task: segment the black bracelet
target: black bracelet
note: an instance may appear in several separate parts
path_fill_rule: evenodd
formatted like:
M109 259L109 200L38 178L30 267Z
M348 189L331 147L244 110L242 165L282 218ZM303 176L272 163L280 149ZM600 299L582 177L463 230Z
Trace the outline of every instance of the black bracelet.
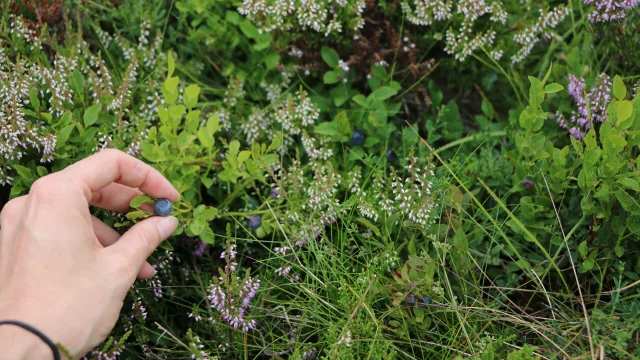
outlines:
M47 344L53 353L54 360L60 360L61 358L60 352L56 345L45 335L43 333L31 326L22 322L13 320L0 320L0 325L13 325L18 326L32 333L38 337Z

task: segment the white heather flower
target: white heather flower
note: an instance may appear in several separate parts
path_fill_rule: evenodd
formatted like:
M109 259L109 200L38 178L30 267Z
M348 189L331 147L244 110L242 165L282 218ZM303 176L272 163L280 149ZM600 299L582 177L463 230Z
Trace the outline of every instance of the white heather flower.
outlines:
M294 46L293 46L289 52L288 54L291 56L300 58L304 55L303 51Z
M341 335L337 343L336 344L337 346L344 345L347 347L350 347L352 341L351 332L350 330L347 330L347 332Z
M501 50L494 50L490 52L490 56L497 61L498 61L502 58L503 54L503 50L499 49Z
M339 60L338 65L343 71L348 72L350 69L347 62L342 61L344 60Z

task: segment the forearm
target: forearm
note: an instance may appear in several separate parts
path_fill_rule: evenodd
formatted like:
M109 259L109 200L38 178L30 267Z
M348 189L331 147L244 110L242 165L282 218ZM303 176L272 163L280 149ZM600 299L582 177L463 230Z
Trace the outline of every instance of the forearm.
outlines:
M40 338L28 331L18 326L5 324L7 325L0 325L0 353L2 353L2 358L20 360L28 360L35 359L40 360L53 359L53 354L51 350Z

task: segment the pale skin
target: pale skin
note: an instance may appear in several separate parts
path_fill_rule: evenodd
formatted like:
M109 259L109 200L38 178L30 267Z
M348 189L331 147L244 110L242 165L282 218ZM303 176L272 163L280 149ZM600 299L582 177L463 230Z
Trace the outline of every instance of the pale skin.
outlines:
M135 279L151 279L155 271L146 260L160 243L173 233L179 223L175 217L152 217L138 223L122 235L91 215L90 206L118 212L128 212L130 200L143 193L156 198L166 198L173 202L179 200L179 193L164 176L147 164L117 150L105 150L35 182L27 195L15 199L6 204L0 214L0 320L18 320L37 328L55 343L60 343L75 357L81 357L106 338L116 323L125 298ZM27 331L12 325L0 325L0 359L52 359L52 352L39 338Z

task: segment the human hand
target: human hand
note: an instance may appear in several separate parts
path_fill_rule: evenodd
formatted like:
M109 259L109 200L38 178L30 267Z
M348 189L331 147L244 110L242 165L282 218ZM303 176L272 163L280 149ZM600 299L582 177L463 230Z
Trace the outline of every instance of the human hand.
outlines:
M161 174L150 166L117 150L105 150L56 173L43 177L34 183L28 195L17 198L7 203L0 214L0 320L18 320L29 324L69 350L74 357L83 355L106 338L117 321L124 300L136 277L149 279L155 272L146 260L159 244L174 232L179 222L175 217L152 217L138 223L120 237L117 232L90 214L89 205L113 211L128 212L130 200L142 193L158 198L166 198L174 202L178 200L180 194ZM35 345L39 340L20 329L5 325L0 327L0 349L10 349L15 343L6 343L9 335ZM30 358L47 359L41 343L36 348L15 353L13 358Z

